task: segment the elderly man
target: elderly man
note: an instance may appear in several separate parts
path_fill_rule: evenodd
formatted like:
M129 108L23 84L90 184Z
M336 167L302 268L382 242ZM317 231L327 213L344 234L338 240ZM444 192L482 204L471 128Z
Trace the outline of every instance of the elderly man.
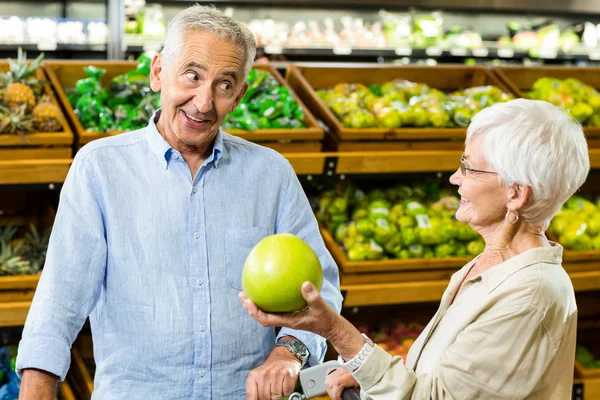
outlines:
M342 307L337 270L320 237L315 219L291 165L278 153L224 133L219 129L226 115L234 110L247 90L245 79L255 56L255 39L247 29L213 8L194 6L183 11L170 22L163 53L153 58L151 76L152 90L161 91L161 107L145 129L93 142L77 154L64 185L49 248L46 264L25 325L16 367L23 377L20 399L52 399L58 380L65 378L69 365L71 345L88 315L91 321L96 369L94 399L276 399L292 392L301 366L321 362L327 345L323 338L304 331L282 329L276 338L274 329L262 327L244 312L238 301L243 263L251 248L265 235L288 232L303 238L317 253L324 269L323 297L337 311Z

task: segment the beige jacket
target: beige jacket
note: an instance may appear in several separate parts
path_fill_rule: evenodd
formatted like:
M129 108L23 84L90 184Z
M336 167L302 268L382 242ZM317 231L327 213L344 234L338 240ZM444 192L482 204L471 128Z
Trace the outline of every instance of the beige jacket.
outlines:
M479 276L465 282L454 303L450 304L463 279L476 260L472 261L452 276L450 283L443 296L438 311L411 348L405 364L400 357L393 357L377 346L363 364L353 374L361 386L361 399L387 400L412 399L454 399L458 400L477 399L567 399L571 397L576 336L577 310L573 288L568 275L562 267L562 247L554 242L551 247L532 249L490 269Z

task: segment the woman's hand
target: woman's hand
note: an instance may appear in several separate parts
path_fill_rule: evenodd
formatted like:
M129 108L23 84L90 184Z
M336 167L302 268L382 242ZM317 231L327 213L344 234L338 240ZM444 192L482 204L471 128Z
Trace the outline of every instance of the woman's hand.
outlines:
M354 378L349 372L342 368L338 368L329 373L326 378L325 383L328 395L330 396L332 400L342 400L342 396L345 389L350 388L358 388L359 386L357 382Z
M243 304L244 308L248 313L252 317L263 326L268 327L285 327L312 332L317 334L327 339L336 334L339 326L340 317L335 310L328 305L323 299L314 285L309 282L304 282L301 289L303 297L308 303L307 307L299 311L291 313L274 314L261 311L251 300L247 299L243 292L239 292L239 297Z

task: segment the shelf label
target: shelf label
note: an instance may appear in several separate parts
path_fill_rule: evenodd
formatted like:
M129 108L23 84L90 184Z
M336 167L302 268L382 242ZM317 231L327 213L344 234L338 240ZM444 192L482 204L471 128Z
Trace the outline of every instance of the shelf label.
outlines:
M440 56L442 53L442 49L438 47L428 47L425 51L427 56Z
M395 50L395 54L399 56L408 56L412 55L412 48L410 47L406 47L397 47Z
M600 60L600 51L594 50L593 50L589 52L588 57L591 60L595 60L593 61Z
M498 57L507 58L512 58L514 55L514 50L512 49L505 48L501 48L497 50Z
M344 44L340 44L333 47L333 53L337 55L350 55L352 52L352 47L349 45Z
M282 47L279 45L274 44L270 44L266 46L265 45L264 52L268 54L282 54Z
M419 228L423 229L432 227L429 217L427 214L419 214L415 216L416 221Z
M557 53L556 49L541 49L539 52L539 58L550 59L556 59L557 57Z
M57 44L56 42L42 41L37 44L37 47L39 51L55 51L57 48Z
M467 50L468 49L458 47L450 49L450 53L452 56L463 57L467 55Z
M148 43L144 43L142 47L144 52L159 52L162 48L162 44L158 42L146 42Z
M474 57L487 57L489 53L488 49L486 48L477 48L479 49L474 49L473 48L472 53Z

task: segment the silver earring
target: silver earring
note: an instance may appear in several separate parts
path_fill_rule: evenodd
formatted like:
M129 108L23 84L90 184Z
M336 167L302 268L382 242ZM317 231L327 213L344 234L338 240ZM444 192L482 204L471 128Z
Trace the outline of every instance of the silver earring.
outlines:
M519 219L519 215L517 211L515 210L516 211L507 210L507 212L505 216L505 220L509 223L513 225L517 223ZM511 221L510 217L511 212L514 213L515 217L514 221Z

